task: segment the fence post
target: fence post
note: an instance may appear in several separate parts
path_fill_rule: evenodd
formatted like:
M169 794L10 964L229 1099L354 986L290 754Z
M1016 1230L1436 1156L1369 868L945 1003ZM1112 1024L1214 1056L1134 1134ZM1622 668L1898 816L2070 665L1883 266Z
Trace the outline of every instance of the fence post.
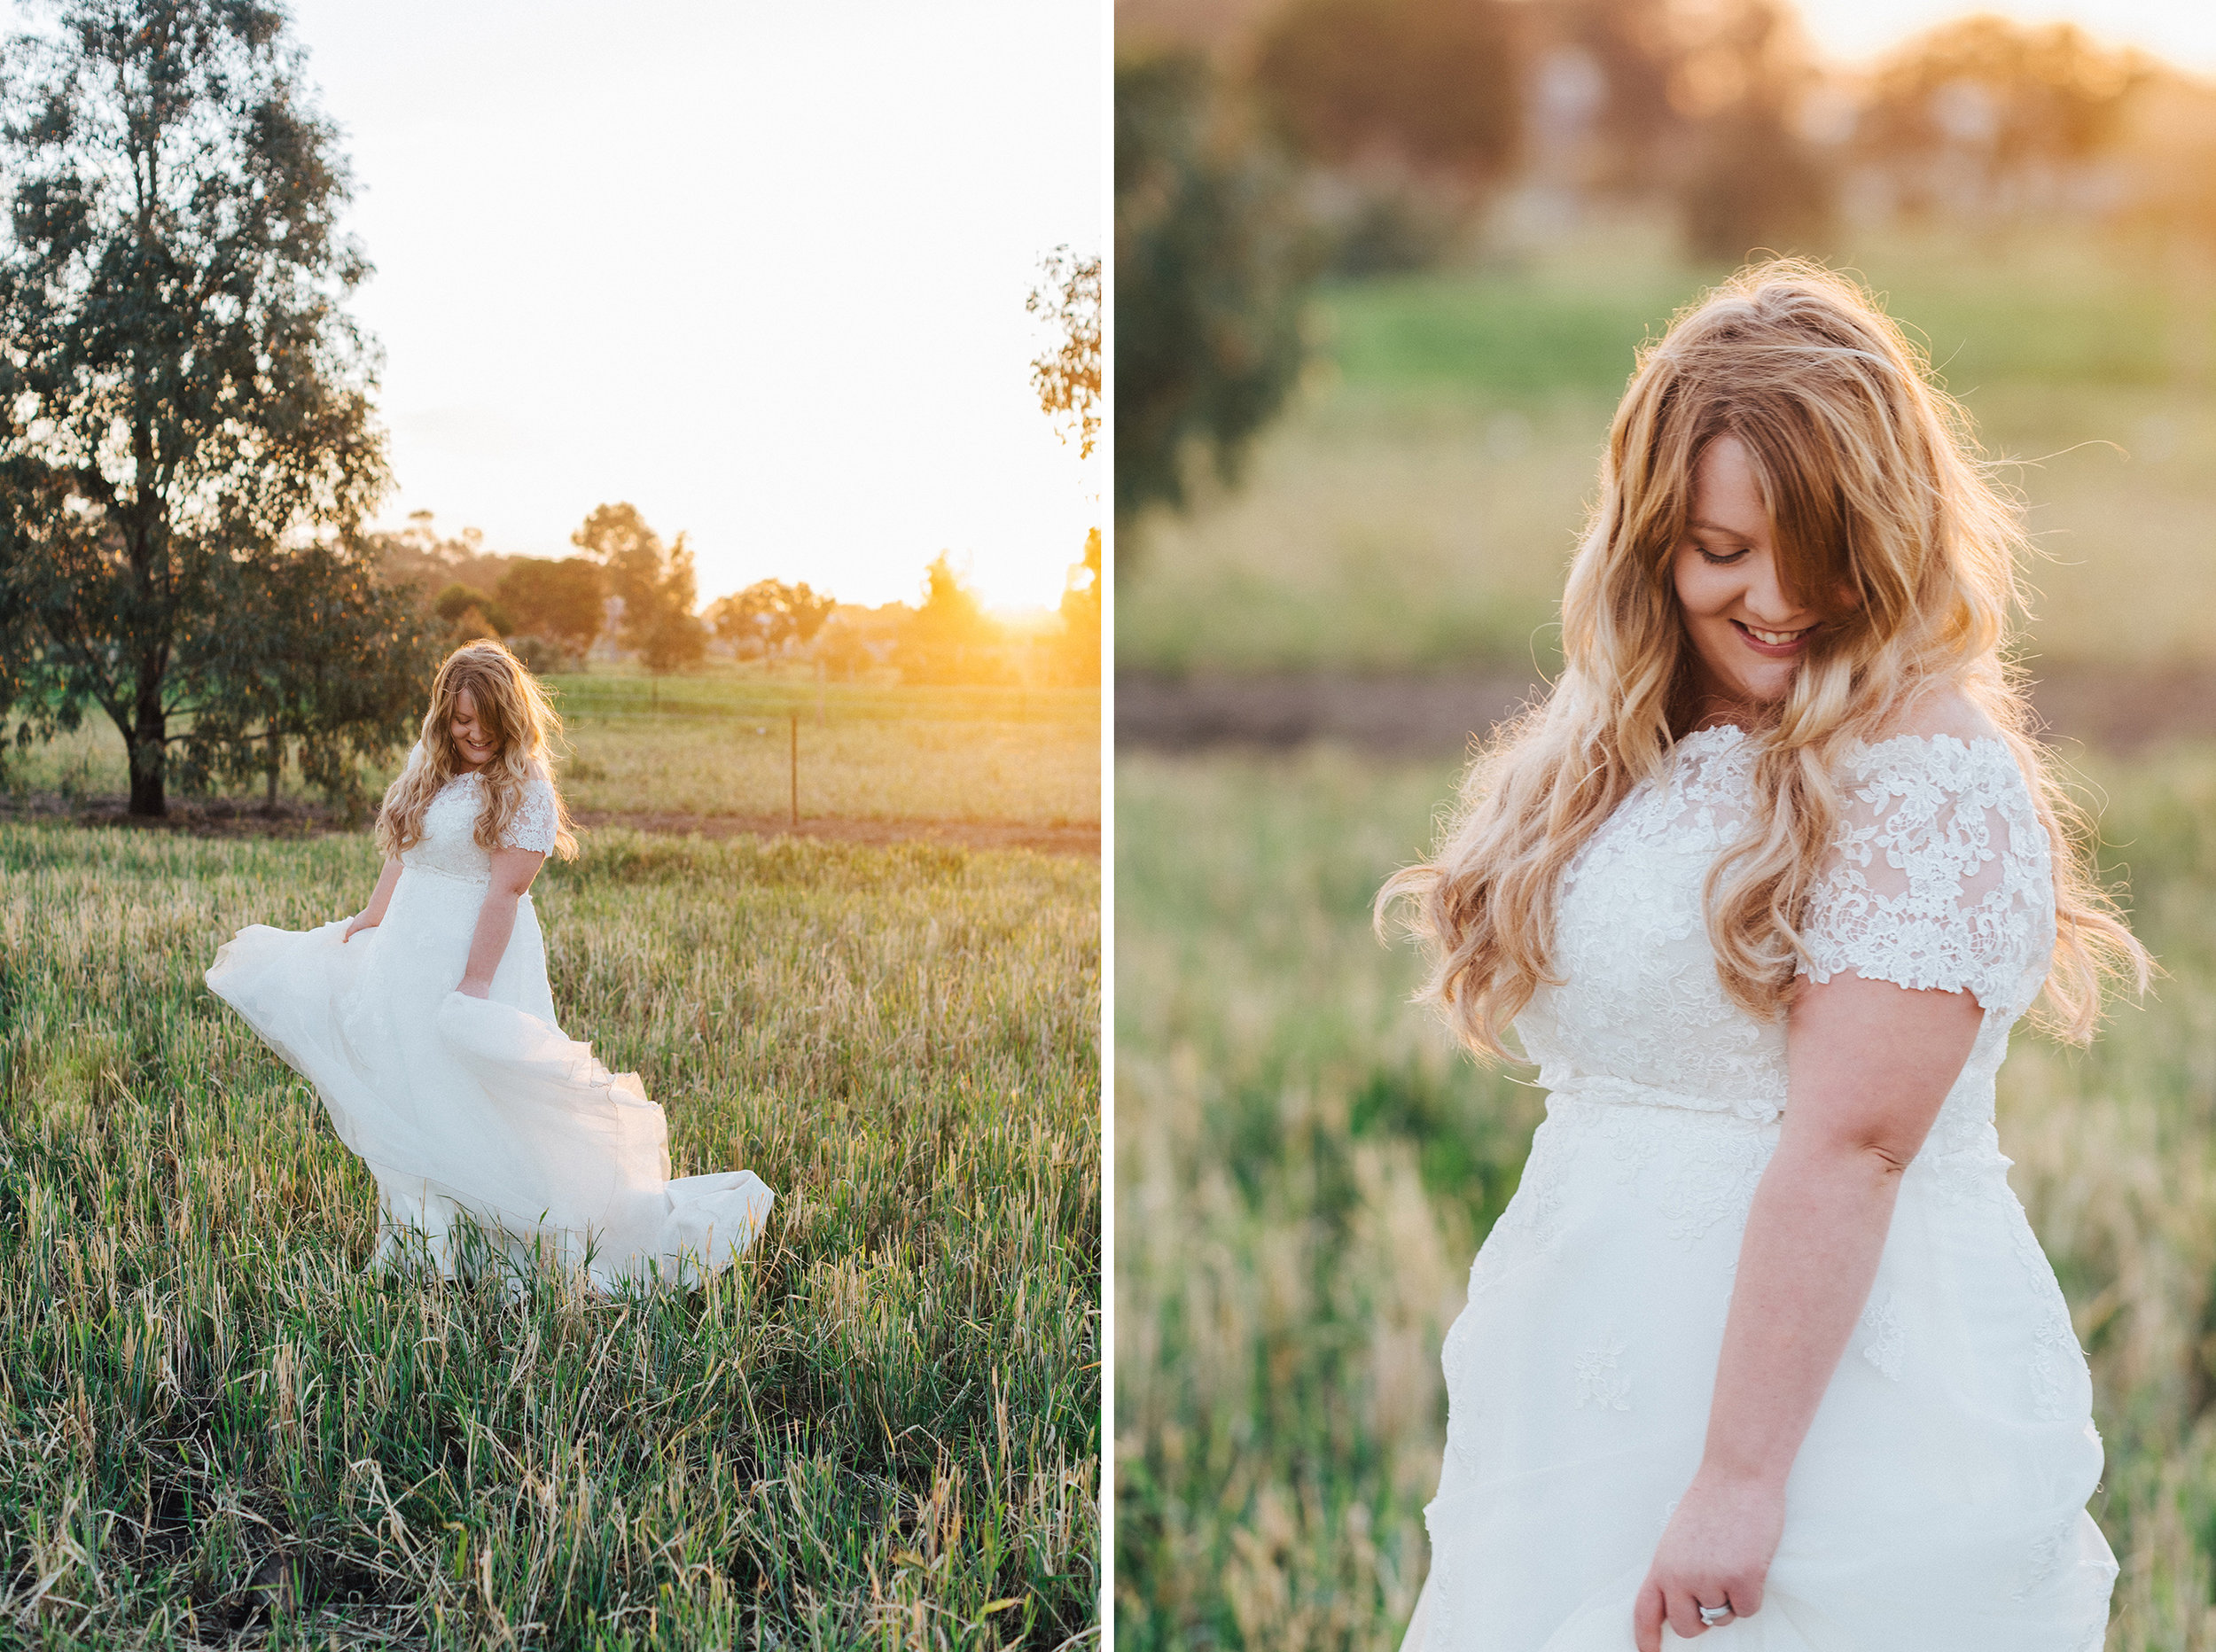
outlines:
M796 711L790 715L791 743L790 747L791 760L790 767L791 783L790 790L791 825L797 830L800 818L798 805L798 716Z

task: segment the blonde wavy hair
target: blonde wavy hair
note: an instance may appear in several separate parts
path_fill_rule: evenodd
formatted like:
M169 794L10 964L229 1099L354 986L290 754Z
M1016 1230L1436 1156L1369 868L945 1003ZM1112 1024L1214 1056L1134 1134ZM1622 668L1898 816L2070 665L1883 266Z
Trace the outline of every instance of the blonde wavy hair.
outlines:
M1421 994L1481 1056L1510 1057L1502 1035L1550 973L1550 946L1563 870L1635 784L1658 772L1695 719L1694 656L1674 589L1673 557L1688 533L1696 464L1712 440L1734 435L1750 459L1769 518L1781 582L1826 620L1786 694L1753 728L1752 827L1721 853L1705 879L1706 925L1722 985L1733 1001L1764 1020L1785 1009L1803 950L1798 930L1843 805L1834 777L1853 744L1900 731L1919 699L1951 688L1985 713L2021 767L2052 843L2058 931L2040 1020L2072 1042L2090 1038L2109 979L2127 975L2143 989L2150 962L2091 869L2088 830L2033 743L2026 695L2002 659L2023 598L2016 563L2025 546L2019 514L1981 462L1966 411L1934 384L1924 359L1869 295L1848 280L1804 260L1752 266L1680 312L1661 339L1644 346L1608 436L1596 503L1567 578L1562 606L1564 669L1550 694L1499 732L1466 776L1459 807L1428 861L1400 871L1378 894L1377 917L1403 898L1433 964Z
M496 849L523 801L526 785L535 775L554 790L557 821L556 854L567 861L578 853L572 822L555 783L550 743L561 733L561 721L535 678L509 650L496 641L483 640L459 646L441 664L420 731L420 754L386 791L377 822L374 840L386 856L396 856L422 840L425 811L444 786L466 768L449 733L457 698L465 689L471 694L480 726L497 744L495 755L480 768L485 799L472 835L488 852Z

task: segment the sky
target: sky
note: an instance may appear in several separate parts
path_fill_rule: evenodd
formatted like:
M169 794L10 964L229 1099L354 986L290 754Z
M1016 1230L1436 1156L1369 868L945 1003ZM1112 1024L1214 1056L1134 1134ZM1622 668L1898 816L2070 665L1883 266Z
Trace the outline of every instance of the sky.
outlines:
M1058 245L1099 253L1105 211L1104 0L633 1L621 6L567 0L293 0L294 27L324 113L340 127L357 185L348 225L377 269L350 308L384 349L379 401L397 484L379 523L429 510L441 534L477 526L488 550L557 557L595 504L628 499L665 539L687 533L704 601L761 577L803 581L850 602L915 598L929 559L945 549L995 606L1053 605L1100 510L1101 465L1081 464L1038 408L1028 370L1049 337L1024 308L1043 256Z
M2216 74L2216 0L1978 0L1972 5L1959 0L1800 0L1798 8L1808 33L1825 54L1849 63L1872 57L1906 36L1972 11L1986 12L2034 24L2060 20L2074 21L2107 45L2137 45L2181 67L2205 74Z

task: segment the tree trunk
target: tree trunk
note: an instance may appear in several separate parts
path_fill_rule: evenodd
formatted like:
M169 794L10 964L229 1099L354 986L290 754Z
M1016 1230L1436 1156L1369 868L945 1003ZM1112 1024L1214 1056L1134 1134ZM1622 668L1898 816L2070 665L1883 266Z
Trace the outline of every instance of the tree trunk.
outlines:
M277 813L278 787L284 754L280 734L276 722L272 720L268 731L268 759L266 771L266 783L265 813L272 815Z
M132 816L166 817L165 771L166 743L161 720L157 713L151 725L143 707L137 723L126 737L130 785L129 812Z
M125 731L130 783L129 814L136 816L166 817L166 714L162 703L161 664L154 646L144 648L136 684L133 726Z

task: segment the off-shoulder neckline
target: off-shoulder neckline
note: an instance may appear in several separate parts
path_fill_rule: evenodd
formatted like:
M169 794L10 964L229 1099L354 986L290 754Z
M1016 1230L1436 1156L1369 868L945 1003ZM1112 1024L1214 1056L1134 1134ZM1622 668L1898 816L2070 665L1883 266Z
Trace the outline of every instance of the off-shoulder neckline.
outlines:
M1875 742L1859 741L1863 755L1877 752L1906 742L1927 742L1936 746L1944 742L1967 752L1972 746L1991 745L2011 756L2006 743L1994 735L1975 735L1965 740L1962 736L1944 732L1926 734L1906 730ZM1709 735L1727 735L1744 740L1749 736L1743 726L1728 721L1695 729L1674 742L1674 749L1682 749Z

